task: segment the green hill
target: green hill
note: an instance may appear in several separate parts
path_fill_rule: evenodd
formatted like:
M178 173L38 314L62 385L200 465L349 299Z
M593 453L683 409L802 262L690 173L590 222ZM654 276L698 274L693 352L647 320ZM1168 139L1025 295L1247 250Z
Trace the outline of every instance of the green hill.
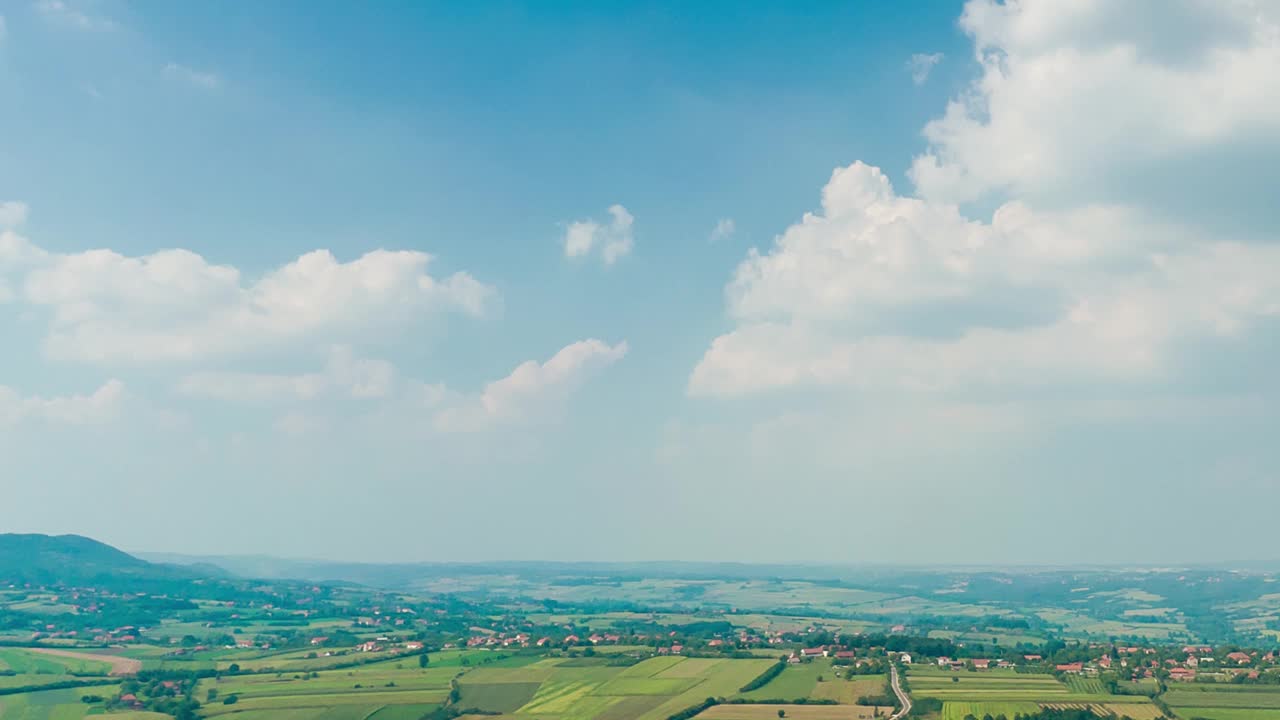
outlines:
M191 570L150 563L135 557L106 544L79 535L0 534L0 583L11 584L71 585L105 581L149 579L153 580L190 578L197 574Z

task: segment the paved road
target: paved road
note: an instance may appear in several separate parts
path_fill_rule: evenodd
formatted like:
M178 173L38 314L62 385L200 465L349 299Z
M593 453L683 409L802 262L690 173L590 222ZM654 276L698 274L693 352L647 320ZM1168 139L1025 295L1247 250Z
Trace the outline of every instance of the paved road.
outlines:
M898 720L904 717L910 712L912 705L910 697L901 689L899 678L899 673L896 665L891 665L891 682L892 688L899 700L901 707L899 711L890 717L890 720Z

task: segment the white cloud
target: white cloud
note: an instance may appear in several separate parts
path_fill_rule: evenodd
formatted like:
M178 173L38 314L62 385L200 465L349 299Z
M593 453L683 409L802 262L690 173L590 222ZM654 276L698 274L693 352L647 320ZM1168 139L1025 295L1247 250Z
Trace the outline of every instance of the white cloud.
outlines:
M94 16L63 0L39 0L34 4L37 11L44 17L50 21L63 26L84 31L111 31L118 27L114 21L108 18Z
M595 339L588 339L568 345L542 364L531 360L518 366L506 377L488 384L478 396L457 398L435 415L435 429L446 432L469 432L487 429L500 425L527 422L546 417L593 372L613 364L626 355L629 346L624 342L612 345Z
M375 250L349 262L341 262L325 249L311 252L248 283L236 267L215 265L188 250L169 250L132 258L107 249L68 254L47 253L14 233L0 233L0 276L17 275L23 302L50 312L50 327L44 341L45 354L54 359L87 362L138 363L193 360L215 356L276 349L289 343L308 342L323 346L358 337L398 330L432 312L453 311L480 316L492 302L496 292L463 271L440 279L426 272L432 257L422 252Z
M0 427L11 427L23 422L35 421L61 425L82 425L106 422L117 417L126 394L123 383L111 379L90 395L63 396L48 398L37 396L25 396L10 387L0 386Z
M216 89L222 85L222 79L218 74L206 71L201 71L179 64L171 62L164 66L163 71L164 75L199 88L209 90Z
M975 387L1042 385L1075 380L1149 380L1169 372L1169 355L1179 342L1236 336L1263 317L1280 315L1280 247L1197 240L1122 208L1086 208L1068 213L1040 214L1017 202L998 209L990 224L968 220L953 206L897 196L880 170L859 164L836 171L823 193L823 210L786 230L769 253L750 252L727 290L730 313L739 326L714 342L690 378L691 394L732 395L789 387L841 386L866 390L950 390Z
M907 69L910 73L913 83L918 86L924 84L927 80L933 68L945 58L942 52L928 54L922 53L913 54L906 64Z
M1267 152L1280 158L1280 5L1274 2L1197 0L1128 3L970 0L960 23L973 38L982 73L972 88L924 131L931 145L910 169L919 197L898 196L882 173L859 163L836 171L823 191L822 209L786 230L768 251L748 254L725 292L734 329L715 340L689 379L691 394L732 395L792 387L846 388L860 392L982 391L1096 387L1110 390L1176 381L1190 353L1225 350L1280 314L1280 251L1273 224L1261 223L1262 232L1214 230L1213 205L1236 198L1263 198L1240 214L1264 218L1276 208L1255 189L1275 184L1266 173L1213 169L1242 147L1262 151L1251 163L1270 168ZM968 217L954 204L982 198L999 205L988 221ZM1187 190L1209 198L1201 204L1171 201Z
M1200 0L1072 3L1041 0L1001 3L994 0L970 0L961 19L962 28L973 37L982 73L969 92L949 105L944 116L924 128L931 148L914 161L910 174L922 194L935 199L964 202L999 192L1090 201L1144 178L1147 192L1157 192L1171 163L1187 175L1183 183L1199 188L1195 174L1203 159L1263 143L1274 152L1280 124L1280 5L1272 0ZM1248 167L1234 167L1230 174L1245 172Z
M602 260L606 265L611 265L632 251L634 243L633 227L634 218L623 205L615 204L608 209L611 219L608 224L602 224L592 219L576 221L568 224L563 241L565 255L570 258L586 256L598 249Z
M331 349L326 366L322 371L295 375L233 372L203 372L190 374L181 379L177 387L178 392L188 396L239 402L269 402L314 399L333 394L354 398L385 398L391 393L396 379L395 367L385 361L357 358L349 347L339 346Z
M734 220L729 217L718 220L709 237L711 242L716 242L730 238L735 233L736 229Z
M22 202L10 201L0 203L0 230L11 229L22 225L26 220L28 212L28 206ZM0 31L4 27L0 25Z

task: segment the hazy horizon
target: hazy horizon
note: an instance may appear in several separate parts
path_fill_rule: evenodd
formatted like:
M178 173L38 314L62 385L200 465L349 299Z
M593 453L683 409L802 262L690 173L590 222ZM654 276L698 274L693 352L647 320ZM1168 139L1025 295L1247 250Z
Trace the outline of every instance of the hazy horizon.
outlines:
M909 3L495 3L326 6L296 2L207 6L110 0L0 3L0 127L0 531L83 534L125 549L204 555L259 555L373 562L515 560L594 561L680 560L913 565L1171 565L1275 562L1275 508L1280 506L1280 179L1280 6L1271 0L1104 3L936 1Z

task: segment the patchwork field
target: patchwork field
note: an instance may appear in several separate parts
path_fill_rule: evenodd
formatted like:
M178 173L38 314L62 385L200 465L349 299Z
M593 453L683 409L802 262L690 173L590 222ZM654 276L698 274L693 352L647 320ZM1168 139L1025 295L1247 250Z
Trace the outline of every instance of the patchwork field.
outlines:
M1018 713L1031 714L1042 708L1073 709L1087 709L1100 716L1128 716L1136 720L1153 720L1160 716L1159 709L1144 696L1110 695L1100 681L1090 678L1069 677L1064 683L1047 674L1020 674L1006 669L981 672L956 672L934 668L916 667L909 671L909 681L913 697L944 700L942 720L962 720L968 715L981 718L987 715L1013 717Z
M455 679L459 694L457 707L494 715L545 720L664 720L670 715L702 702L707 696L731 696L771 665L774 660L716 659L655 657L628 666L605 657L541 658L532 656L508 657L482 651L465 655L432 654L430 667L421 670L414 662L387 661L349 669L233 676L202 681L195 694L203 703L211 690L216 694L203 708L204 716L235 720L415 720L445 702ZM860 716L846 713L832 720L856 720ZM221 702L233 695L237 698L233 705Z
M1102 718L1110 715L1118 717L1128 717L1134 720L1154 720L1164 716L1159 708L1151 704L1086 703L1053 703L1041 705L1042 707L1056 709L1077 709L1088 710Z
M1009 718L1015 717L1016 714L1029 714L1037 712L1040 708L1036 703L980 702L954 702L948 701L943 704L942 720L961 720L970 715L981 718L988 714L994 717L1002 714Z

